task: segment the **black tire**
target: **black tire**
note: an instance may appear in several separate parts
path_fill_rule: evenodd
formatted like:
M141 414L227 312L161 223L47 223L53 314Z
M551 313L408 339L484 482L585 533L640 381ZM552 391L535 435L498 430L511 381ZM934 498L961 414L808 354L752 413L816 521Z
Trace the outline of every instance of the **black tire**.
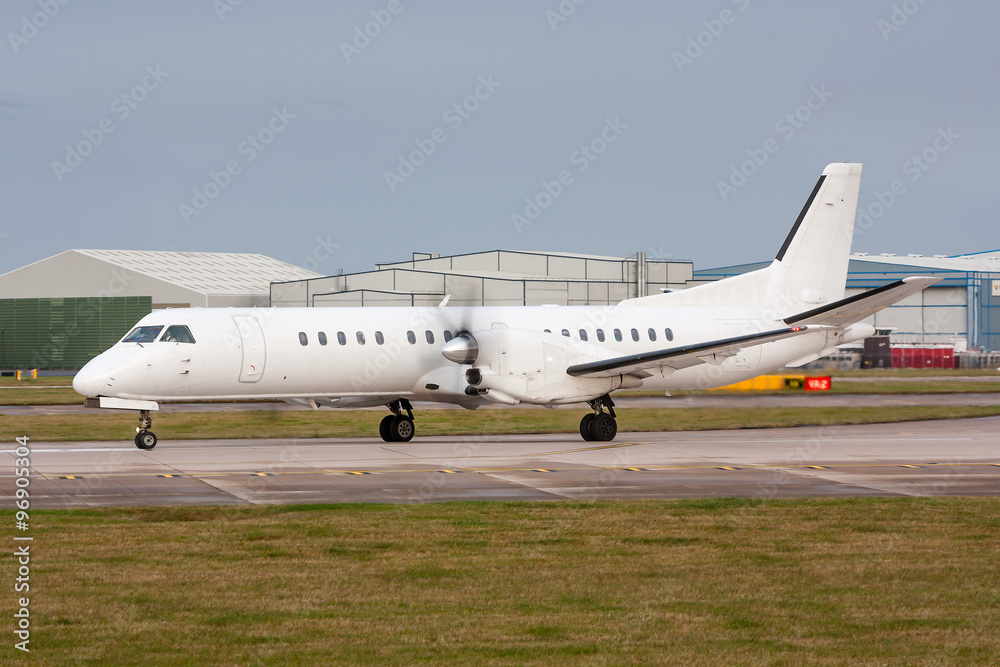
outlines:
M593 441L594 438L590 430L591 425L596 415L593 413L588 413L581 419L580 426L580 434L585 441Z
M135 445L142 450L148 451L153 449L157 443L157 437L152 431L142 431L137 434L134 440Z
M405 416L397 416L392 419L390 429L393 440L399 442L408 442L413 438L415 431L413 420Z
M590 432L594 441L610 441L614 439L617 433L617 425L616 420L606 413L602 413L595 416L594 420L590 424Z
M381 421L379 425L379 433L384 442L391 442L393 441L391 428L394 417L393 415L386 415Z

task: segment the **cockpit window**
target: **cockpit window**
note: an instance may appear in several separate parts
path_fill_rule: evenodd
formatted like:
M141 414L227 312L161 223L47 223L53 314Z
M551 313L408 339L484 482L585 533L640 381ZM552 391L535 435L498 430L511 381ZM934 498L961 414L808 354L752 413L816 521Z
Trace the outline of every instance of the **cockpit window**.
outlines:
M170 325L160 340L160 342L194 343L196 342L188 327L184 325Z
M137 343L147 343L152 342L156 339L163 327L161 324L160 326L146 326L136 327L120 342Z

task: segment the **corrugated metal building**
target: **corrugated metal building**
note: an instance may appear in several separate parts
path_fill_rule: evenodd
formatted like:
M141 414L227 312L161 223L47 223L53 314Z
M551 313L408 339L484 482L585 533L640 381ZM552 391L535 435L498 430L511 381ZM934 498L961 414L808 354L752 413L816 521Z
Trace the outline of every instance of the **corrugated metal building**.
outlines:
M495 250L443 257L415 252L411 261L378 265L374 271L271 284L271 305L279 306L434 306L450 294L449 304L463 306L500 305L590 305L613 304L625 299L653 293L661 289L683 288L694 275L691 261L650 259L642 252L627 258L574 254Z
M258 254L230 253L134 251L112 250L69 250L0 276L0 298L36 298L152 296L152 309L171 307L237 307L268 306L270 282L314 278L320 274Z

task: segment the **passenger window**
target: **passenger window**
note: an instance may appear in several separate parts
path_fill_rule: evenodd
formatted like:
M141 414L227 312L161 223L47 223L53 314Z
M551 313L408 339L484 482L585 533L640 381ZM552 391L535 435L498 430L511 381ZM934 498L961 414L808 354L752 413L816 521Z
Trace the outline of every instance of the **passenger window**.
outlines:
M308 338L306 333L304 332L299 332L298 336L300 344L305 347L308 343Z
M650 341L655 341L656 339L656 333L654 329L649 327L648 332L648 336Z
M665 331L665 337L667 341L673 341L674 336L672 331L670 328L666 328Z
M153 342L162 330L164 326L160 325L158 326L146 326L134 328L121 342L142 343L146 343Z
M570 334L568 330L563 328L561 332L563 336L568 337L570 336Z
M446 342L450 341L453 337L451 333L451 332L446 330L443 334L444 338L445 343Z
M378 345L383 345L384 343L384 336L382 332L380 331L376 331L375 334L375 340Z
M359 345L364 345L365 343L365 337L363 332L359 331L357 332L356 333L356 338Z
M544 332L547 333L551 333L551 330L549 329L544 329Z
M162 342L196 343L188 327L183 325L172 325L169 326L160 341Z
M605 334L603 330L604 329L597 329L596 332L598 341L600 342L604 342L605 340Z
M586 330L584 329L580 329L579 332L580 340L585 341L589 340L588 339L588 335Z
M325 332L320 332L319 331L317 337L320 345L323 346L327 345L328 340L326 335Z
M434 342L434 335L432 331L426 329L425 334L425 338L428 344L433 344Z
M346 336L344 332L340 331L337 334L337 338L340 345L346 345Z
M616 328L615 330L614 328L614 336L616 341L621 343L623 339L621 330Z
M630 333L631 333L632 340L638 342L640 337L639 338L639 333L637 329L633 328L632 328Z
M413 331L407 331L407 339L410 344L414 344L416 343L416 339L415 335Z

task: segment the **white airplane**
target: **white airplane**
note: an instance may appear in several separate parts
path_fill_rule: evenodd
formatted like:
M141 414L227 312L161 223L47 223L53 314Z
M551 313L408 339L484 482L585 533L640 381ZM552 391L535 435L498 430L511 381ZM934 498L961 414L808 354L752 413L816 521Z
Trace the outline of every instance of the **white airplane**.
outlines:
M722 386L786 366L796 366L832 352L836 346L874 335L874 327L861 320L937 281L933 278L911 277L844 299L844 293L862 166L845 163L827 166L773 261L767 268L684 290L625 300L614 306L447 307L447 297L439 307L330 308L166 309L146 315L120 342L88 363L74 378L73 385L89 407L139 410L135 446L149 451L157 444L150 417L160 401L279 399L307 405L351 408L387 405L389 412L378 429L384 441L409 441L415 433L411 400L456 404L471 409L490 403L551 406L586 402L592 410L579 423L584 440L613 440L618 428L611 393L620 389L682 390Z

